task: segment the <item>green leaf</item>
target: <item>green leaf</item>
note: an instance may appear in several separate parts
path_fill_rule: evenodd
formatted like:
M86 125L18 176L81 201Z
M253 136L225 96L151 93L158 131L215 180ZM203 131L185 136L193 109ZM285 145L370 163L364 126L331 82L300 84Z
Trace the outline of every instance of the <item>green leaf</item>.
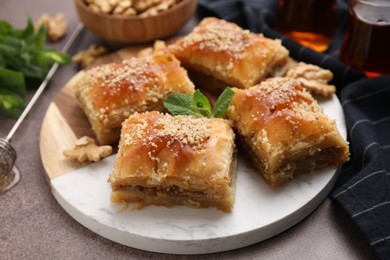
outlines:
M19 95L15 93L11 93L6 91L0 90L0 112L9 117L17 118L21 113L22 113L25 106L25 102L24 98Z
M9 33L9 32L12 28L12 26L7 22L3 20L0 20L0 35L5 35Z
M6 69L0 69L0 112L7 116L17 118L22 112L24 108L25 104L24 97L26 93L25 83L23 73Z
M4 58L0 55L0 69L5 68L6 64L6 62Z
M19 55L19 49L14 46L5 44L2 42L0 42L0 55L7 59L9 59L11 58Z
M196 90L192 98L188 95L179 93L174 94L170 94L164 101L164 105L172 115L190 115L199 117L200 116L210 117L211 113L211 106L208 98L204 95L198 90ZM213 117L218 118L222 118L227 110L231 100L234 95L234 91L228 87L222 93L215 104L214 109Z
M229 106L230 102L232 99L234 95L234 91L229 87L227 87L221 94L217 100L214 106L214 108L213 117L218 118L223 118Z
M36 46L37 49L39 49L43 48L46 41L47 31L47 27L42 24L39 29L35 36Z
M71 59L69 55L52 49L45 46L47 31L45 26L41 26L36 32L34 29L34 23L29 16L25 28L19 29L14 27L6 21L0 20L0 86L1 99L0 102L0 112L14 116L18 114L24 105L25 89L25 79L34 79L43 80L50 68L54 63L65 64L71 63Z
M199 112L193 101L192 97L189 96L185 94L179 93L174 93L176 94L171 94L167 96L163 103L164 105L167 109L172 115L190 115L198 117L203 116L203 114Z
M31 38L29 37L34 37L35 33L34 32L34 25L32 20L30 16L29 18L28 16L27 25L24 29L20 30L15 29L15 31L19 31L20 38L27 39Z
M71 62L71 58L67 54L52 50L50 50L46 49L45 51L40 54L46 59L52 62L56 62L60 64L68 64Z
M193 96L193 102L203 116L210 117L211 113L211 106L209 101L207 97L204 95L198 90L196 90Z
M26 93L25 82L23 74L20 72L10 70L6 69L0 69L0 81L1 85L0 86L0 90L2 90L15 93L23 97Z
M16 50L20 50L22 42L23 41L14 36L6 35L5 34L3 38L2 36L2 43L11 47Z

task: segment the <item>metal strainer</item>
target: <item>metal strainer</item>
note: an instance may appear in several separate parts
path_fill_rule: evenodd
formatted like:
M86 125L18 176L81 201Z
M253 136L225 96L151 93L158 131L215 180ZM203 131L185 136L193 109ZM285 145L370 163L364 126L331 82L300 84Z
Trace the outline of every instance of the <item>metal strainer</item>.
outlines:
M0 194L1 194L9 190L17 184L20 179L20 175L19 171L15 165L17 155L15 150L10 143L12 138L14 134L21 124L39 97L58 68L60 64L54 63L44 80L26 107L21 115L18 119L5 139L0 137ZM68 51L83 29L85 27L81 24L78 25L61 51L67 53Z

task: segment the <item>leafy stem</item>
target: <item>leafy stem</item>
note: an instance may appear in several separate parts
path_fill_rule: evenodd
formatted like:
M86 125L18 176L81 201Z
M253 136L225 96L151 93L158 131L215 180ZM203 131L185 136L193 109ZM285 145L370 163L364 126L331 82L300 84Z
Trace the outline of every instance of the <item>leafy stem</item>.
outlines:
M197 89L192 97L186 94L178 93L170 94L164 101L164 105L167 109L172 115L190 115L200 117L204 116L205 117L223 118L234 95L234 91L228 86L221 94L218 98L214 106L213 112L211 110L211 106L209 101L207 97L198 90Z
M7 21L0 20L0 112L11 117L18 117L23 110L25 103L26 79L34 79L43 80L48 72L51 66L56 62L60 64L67 64L71 62L70 58L67 54L45 47L46 35L46 28L42 25L39 30L35 31L31 18L29 18L26 27L22 29L13 28Z

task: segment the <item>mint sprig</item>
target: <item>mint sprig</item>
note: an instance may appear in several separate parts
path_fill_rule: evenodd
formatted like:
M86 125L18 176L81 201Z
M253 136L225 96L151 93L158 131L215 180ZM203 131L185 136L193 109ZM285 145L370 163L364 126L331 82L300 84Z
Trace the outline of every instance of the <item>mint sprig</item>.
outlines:
M172 115L190 115L198 117L206 117L223 118L234 95L234 91L228 86L221 94L215 103L213 113L211 113L211 106L209 101L207 97L198 90L197 89L192 97L188 95L180 93L176 93L168 95L163 104Z
M49 48L45 46L46 38L46 28L42 25L38 31L34 31L34 25L32 19L28 18L26 27L21 29L15 28L8 22L0 19L0 113L4 114L11 117L18 117L23 110L25 103L26 83L30 79L36 79L40 81L44 79L52 65L56 62L60 64L67 64L71 62L70 56L65 53Z
M197 109L202 115L206 117L210 117L211 113L211 106L209 101L207 97L204 95L198 90L196 90L193 96L192 100Z
M221 118L224 116L235 93L234 92L231 88L226 88L221 94L218 98L214 106L214 111L213 116L217 118Z

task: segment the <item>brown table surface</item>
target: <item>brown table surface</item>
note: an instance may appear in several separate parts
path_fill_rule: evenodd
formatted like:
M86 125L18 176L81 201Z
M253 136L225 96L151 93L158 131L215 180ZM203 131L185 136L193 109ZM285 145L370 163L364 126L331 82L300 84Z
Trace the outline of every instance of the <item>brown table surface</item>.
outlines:
M347 216L328 198L311 214L297 225L274 237L262 242L240 249L213 254L197 256L170 255L148 252L121 245L104 238L85 228L65 212L54 198L46 181L39 151L39 135L43 118L50 103L64 85L79 70L74 64L60 68L54 76L49 85L33 109L14 136L12 143L18 154L17 165L22 175L20 183L10 191L0 196L0 259L157 259L175 258L180 259L202 258L255 259L373 259L375 256L359 231ZM73 1L33 0L0 0L0 18L8 21L16 27L25 27L28 14L35 20L44 13L54 15L59 12L65 13L68 23L68 37L78 23ZM89 32L85 32L76 44L73 52L84 49L92 43L105 44ZM5 137L16 121L0 115L0 136ZM57 44L51 44L53 48L61 49L67 38ZM35 89L31 88L29 92L29 98L34 93ZM190 21L186 28L193 26Z

